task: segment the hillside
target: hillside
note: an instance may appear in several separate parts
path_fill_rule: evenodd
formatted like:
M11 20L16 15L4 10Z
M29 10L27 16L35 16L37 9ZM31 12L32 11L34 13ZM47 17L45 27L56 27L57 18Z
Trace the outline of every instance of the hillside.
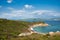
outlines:
M60 36L58 35L48 37L49 35L50 34L45 35L39 34L33 34L28 36L20 37L17 35L23 32L30 32L26 29L30 26L29 25L36 23L40 23L38 22L34 22L34 23L22 21L10 20L4 19L0 19L0 40L60 40Z

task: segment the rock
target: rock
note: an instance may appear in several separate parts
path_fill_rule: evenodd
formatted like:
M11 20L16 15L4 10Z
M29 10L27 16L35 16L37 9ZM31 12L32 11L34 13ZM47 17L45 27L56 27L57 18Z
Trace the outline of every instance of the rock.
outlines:
M51 36L54 36L56 34L53 32L49 32L50 37Z

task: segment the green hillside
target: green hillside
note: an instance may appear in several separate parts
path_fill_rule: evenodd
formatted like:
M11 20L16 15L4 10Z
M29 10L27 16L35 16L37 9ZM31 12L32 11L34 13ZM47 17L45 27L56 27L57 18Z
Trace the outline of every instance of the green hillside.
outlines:
M42 35L42 34L33 34L28 36L19 37L18 34L22 33L22 32L30 32L27 30L28 29L29 25L35 24L30 22L24 22L25 21L7 20L7 19L0 19L0 40L60 40L60 36L59 35L55 35L55 36L49 36L49 34L46 35ZM35 23L39 23L39 22L35 22ZM49 36L49 37L48 36Z

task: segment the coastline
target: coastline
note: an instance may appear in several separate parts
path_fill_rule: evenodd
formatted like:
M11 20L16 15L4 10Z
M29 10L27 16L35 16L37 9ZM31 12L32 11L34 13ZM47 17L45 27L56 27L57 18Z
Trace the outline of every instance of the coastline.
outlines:
M45 24L41 23L39 24L35 24L31 26L29 26L28 30L33 33L41 34L46 35L46 33L42 33L34 31L34 29L32 28L39 26L44 26L44 27L49 25L46 23Z
M40 34L46 35L46 33L43 33L35 31L34 30L32 26L30 29L30 32Z
M46 33L42 33L34 31L34 29L32 28L39 26L48 26L48 24L44 23L46 24L40 24L42 25L38 24L30 26L30 28L28 30L33 33L42 34L44 35L49 34L51 36L58 34L57 35L59 34L60 36L60 31L52 32Z
M43 23L38 24L30 25L28 29L30 31L28 32L21 33L17 36L25 36L30 35L34 33L46 35L45 33L40 33L33 30L34 27L41 26L48 26L48 24L44 23L46 24Z
M60 31L52 32L44 33L38 32L33 29L35 27L40 26L44 27L49 26L49 25L45 23L46 24L38 24L30 25L28 29L29 31L30 32L21 33L17 36L27 36L33 34L33 33L45 35L50 34L48 35L53 36L57 34L58 35L59 34L60 36Z

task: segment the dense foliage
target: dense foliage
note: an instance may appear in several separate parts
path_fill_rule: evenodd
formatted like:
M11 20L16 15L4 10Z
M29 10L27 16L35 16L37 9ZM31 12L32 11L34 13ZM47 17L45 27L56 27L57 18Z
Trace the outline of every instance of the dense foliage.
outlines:
M52 37L48 37L48 35L37 34L33 34L28 36L20 37L17 35L23 32L28 32L27 27L28 29L29 25L31 25L35 23L40 23L38 22L33 22L33 23L21 21L10 20L4 19L0 19L0 40L60 40L60 36L57 35Z

